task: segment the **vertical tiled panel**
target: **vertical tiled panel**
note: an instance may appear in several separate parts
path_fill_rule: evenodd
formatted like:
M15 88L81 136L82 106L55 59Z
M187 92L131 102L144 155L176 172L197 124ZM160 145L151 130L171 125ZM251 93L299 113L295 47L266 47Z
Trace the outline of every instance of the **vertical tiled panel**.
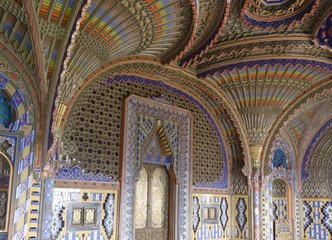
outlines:
M194 239L199 240L216 239L214 240L230 239L230 196L225 195L209 194L193 194L193 221L192 232ZM217 215L214 218L214 213ZM213 216L211 213L212 210Z
M281 219L286 219L287 217L287 199L285 198L273 198L273 212L274 220Z
M117 213L117 191L115 190L78 189L62 188L55 188L53 191L52 214L50 222L50 232L49 239L53 240L58 239L82 239L84 234L84 239L96 239L104 240L102 239L114 240L116 239ZM80 226L76 231L72 229L68 230L69 223L67 222L67 215L71 214L69 204L72 203L79 205L79 204L86 203L100 204L101 212L99 216L100 227L96 230L89 230L83 226Z
M248 196L246 196L236 195L235 197L234 195L233 207L234 233L234 238L235 240L240 239L249 239L249 211Z
M303 199L302 204L302 215L303 213L302 222L302 237L307 238L323 240L328 240L332 239L332 201L329 199Z

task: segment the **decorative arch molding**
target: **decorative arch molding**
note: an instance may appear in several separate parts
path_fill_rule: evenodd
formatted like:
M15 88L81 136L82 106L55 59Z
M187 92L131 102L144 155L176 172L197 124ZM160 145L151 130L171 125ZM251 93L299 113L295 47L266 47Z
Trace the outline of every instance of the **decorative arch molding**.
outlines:
M319 141L319 140L323 138L324 134L327 130L331 128L332 124L332 118L329 120L319 129L311 140L305 152L304 158L303 158L301 166L301 182L309 177L308 166L309 168L310 159L310 155L315 147L315 146Z
M236 68L241 69L245 67L248 68L252 68L256 66L262 67L266 65L272 66L275 65L285 66L289 64L291 66L296 66L298 65L303 67L308 66L319 69L324 72L332 73L332 64L327 60L311 58L307 57L305 60L301 55L301 59L293 58L275 58L264 59L244 61L243 60L236 63L232 63L224 65L220 65L213 68L208 69L199 73L198 76L200 78L206 78L212 76L217 72L222 72L226 70L231 71Z
M61 112L54 111L54 114L61 116L56 118L63 120L60 123L60 129L64 129L67 120L72 108L80 94L94 82L100 80L117 76L123 76L145 78L151 79L151 81L160 82L166 86L176 89L192 96L195 101L199 102L214 119L222 135L225 140L226 131L223 131L220 122L215 120L220 116L229 118L231 125L230 127L234 128L233 138L237 140L244 154L245 172L248 176L251 163L250 161L249 144L245 134L245 130L241 124L242 121L238 113L224 94L220 92L216 86L212 86L205 78L200 80L195 77L176 68L163 66L158 63L152 62L156 59L144 57L134 56L130 58L121 58L109 62L89 75L79 88L71 92L71 100L63 104ZM227 143L226 154L230 160L232 155ZM60 135L59 139L63 138Z
M120 223L119 229L121 229L120 235L120 239L129 240L134 239L134 201L133 203L134 196L135 174L140 167L140 160L137 156L137 148L138 120L140 115L147 116L164 121L170 121L177 125L179 133L178 148L180 149L178 157L178 163L173 165L175 165L174 172L179 182L177 190L178 208L182 210L177 212L177 222L178 224L175 239L191 239L190 235L191 229L191 169L191 148L192 120L189 112L175 107L151 100L132 95L126 99L124 113L125 113L122 148L123 147L122 155L123 159L121 186L122 200Z
M13 111L13 115L16 117L13 120L13 125L11 129L11 132L16 132L27 124L34 121L34 112L28 109L27 105L28 100L26 100L26 94L28 94L27 90L24 87L24 93L20 90L22 86L19 88L12 83L12 82L7 76L0 72L0 88L8 97ZM14 73L12 77L19 77L15 74Z
M318 98L324 97L331 93L332 87L332 83L329 77L327 77L320 83L312 87L309 92L305 92L300 99L296 99L283 111L281 116L277 118L271 130L264 143L264 146L262 150L262 154L261 159L264 159L263 166L263 173L265 176L271 173L272 171L268 164L271 158L265 157L269 154L273 154L273 143L277 138L280 133L285 127L288 121L290 121L294 115L298 113L298 111L312 100Z
M319 4L319 0L301 1L279 0L281 1L269 1L265 0L261 1L246 0L244 14L243 12L243 16L244 20L253 26L253 27L257 26L264 29L268 27L273 28L277 28L284 25L288 26L295 24L295 21L304 22L307 17L312 14ZM280 8L279 11L273 10L273 9L278 4ZM261 9L263 5L267 9ZM265 12L265 15L261 14Z

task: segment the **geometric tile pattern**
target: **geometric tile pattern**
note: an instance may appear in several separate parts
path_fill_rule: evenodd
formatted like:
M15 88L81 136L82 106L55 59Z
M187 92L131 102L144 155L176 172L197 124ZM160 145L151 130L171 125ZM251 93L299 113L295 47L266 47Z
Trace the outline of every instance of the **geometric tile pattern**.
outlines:
M55 240L60 232L63 226L64 222L62 217L62 213L64 209L64 197L62 193L63 192L54 191L53 194L52 210L51 223L50 236L51 240Z
M28 231L28 224L26 224L20 228L13 236L11 240L20 240L24 239L24 238L26 235Z
M20 151L21 151L30 144L34 141L35 134L35 130L32 130L32 131L22 138L20 144Z
M62 236L61 240L82 240L82 239L77 233L73 232L71 233L66 233Z
M45 239L49 238L50 234L51 227L52 211L53 191L54 183L54 179L52 178L48 178L46 179L45 180L44 200L44 208L42 226L42 238Z
M105 238L103 236L100 231L95 231L97 232L91 232L91 234L87 236L86 240L104 240Z
M222 198L220 206L221 213L220 220L223 229L225 232L228 225L229 219L228 212L229 206L227 202L227 198L226 197L222 197Z
M103 224L105 228L107 235L108 238L111 238L113 234L115 225L114 220L114 211L116 206L115 205L115 194L113 193L109 193L111 194L108 194L105 205L105 219L103 220Z
M102 173L93 174L92 172L86 173L82 170L80 166L76 165L73 166L68 168L64 166L59 169L56 173L55 177L56 179L71 180L93 181L102 182L112 182L116 181L111 178L111 177L103 175Z
M54 188L52 196L49 198L53 199L51 209L50 230L48 234L45 232L42 239L61 240L72 240L76 239L89 240L114 240L118 237L117 230L117 191L115 190L88 189L72 188ZM72 213L75 208L80 209L84 208L84 218L82 215L82 225L78 226L73 225L73 218ZM94 224L86 225L87 215L86 211L88 208L93 209L97 209L94 214Z
M20 198L20 195L30 187L32 180L32 175L29 176L29 177L22 181L21 182L17 187L16 190L16 200L19 196Z
M0 219L6 219L7 209L8 195L7 191L0 191ZM4 229L5 227L6 221L1 221L0 224L0 229Z
M16 120L13 127L11 131L14 132L15 132L21 128L23 126L29 123L29 111L27 111L21 115L19 119Z
M229 209L230 201L230 196L211 194L193 194L193 223L192 234L196 240L200 240L215 239L215 240L228 239L230 238L230 207ZM216 219L214 222L206 220L204 214L204 209L208 208L218 209Z
M199 198L198 196L194 196L193 199L193 220L192 218L193 224L193 228L194 234L195 236L198 228L198 226L200 222L200 218L199 214L200 210Z
M287 217L287 199L283 198L273 198L273 206L274 212L273 210L274 220L281 219L286 219Z
M14 109L16 109L24 102L24 98L22 92L21 94L20 90L16 90L12 97L11 96L11 101Z
M235 235L234 238L235 240L240 239L249 239L249 217L248 200L248 196L234 196L234 208L233 212L234 218L234 224L235 232L234 230Z
M292 220L288 219L280 219L275 221L275 234L276 240L292 240Z
M0 73L0 89L5 89L7 84L9 81L9 79L4 75Z
M23 158L22 159L19 163L18 166L18 174L22 173L24 169L30 166L31 165L32 165L34 157L34 153L32 152L31 151L28 155Z
M5 96L3 92L0 92L0 124L3 124L4 127L7 128L12 124L13 120L13 112L11 108L10 103Z
M303 199L303 215L302 238L310 238L320 240L332 240L332 204L331 200L321 199L323 200L317 199Z
M323 217L324 215L322 223L327 227L330 233L332 233L332 202L326 202L324 206L323 204Z
M16 223L22 215L23 215L28 211L30 204L30 199L28 199L20 205L15 211L14 216L14 223Z

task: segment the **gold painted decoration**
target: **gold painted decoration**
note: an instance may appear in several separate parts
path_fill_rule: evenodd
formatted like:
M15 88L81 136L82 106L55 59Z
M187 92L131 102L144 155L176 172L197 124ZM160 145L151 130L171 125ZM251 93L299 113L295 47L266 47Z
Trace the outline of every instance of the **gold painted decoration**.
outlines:
M82 225L82 223L83 209L81 208L73 208L72 213L72 223L70 224L75 225Z
M162 228L164 225L165 217L165 213L166 185L167 181L166 180L166 175L165 170L161 168L157 168L153 173L152 178L152 190L151 188L152 194L151 193L152 201L152 227L157 228Z
M138 229L146 228L147 224L147 204L148 184L148 174L145 168L142 168L139 173L139 177L136 185L135 196L135 228Z
M84 224L87 225L94 225L95 223L96 209L94 208L86 208L85 211L85 217L84 221L85 220Z

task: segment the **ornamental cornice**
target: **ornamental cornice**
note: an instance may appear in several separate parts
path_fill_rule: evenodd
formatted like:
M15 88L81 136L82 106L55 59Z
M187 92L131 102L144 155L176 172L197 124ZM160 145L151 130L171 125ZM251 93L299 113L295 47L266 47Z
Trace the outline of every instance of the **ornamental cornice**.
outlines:
M278 115L282 112L282 108L273 106L257 106L255 107L250 107L242 108L238 109L238 111L241 115L244 114L263 114L261 113L268 114L274 114Z
M287 55L288 57L292 56L301 57L311 57L320 58L328 60L332 57L330 53L321 49L320 47L310 43L308 40L299 39L287 40L282 41L270 38L266 41L262 42L251 42L251 41L239 43L241 47L239 50L239 45L235 44L230 46L226 46L223 48L219 48L213 51L206 53L202 58L197 60L197 64L196 66L198 73L202 72L215 67L219 64L231 61L237 61L260 57L264 57L265 58L270 57L283 56Z
M298 79L294 78L286 78L288 79L281 77L270 77L266 76L262 77L258 76L257 78L253 79L242 79L238 82L234 82L230 81L226 83L220 83L220 87L221 87L223 91L229 91L238 88L243 88L259 86L280 86L295 87L299 90L304 90L311 86L312 84L308 82L302 81Z

